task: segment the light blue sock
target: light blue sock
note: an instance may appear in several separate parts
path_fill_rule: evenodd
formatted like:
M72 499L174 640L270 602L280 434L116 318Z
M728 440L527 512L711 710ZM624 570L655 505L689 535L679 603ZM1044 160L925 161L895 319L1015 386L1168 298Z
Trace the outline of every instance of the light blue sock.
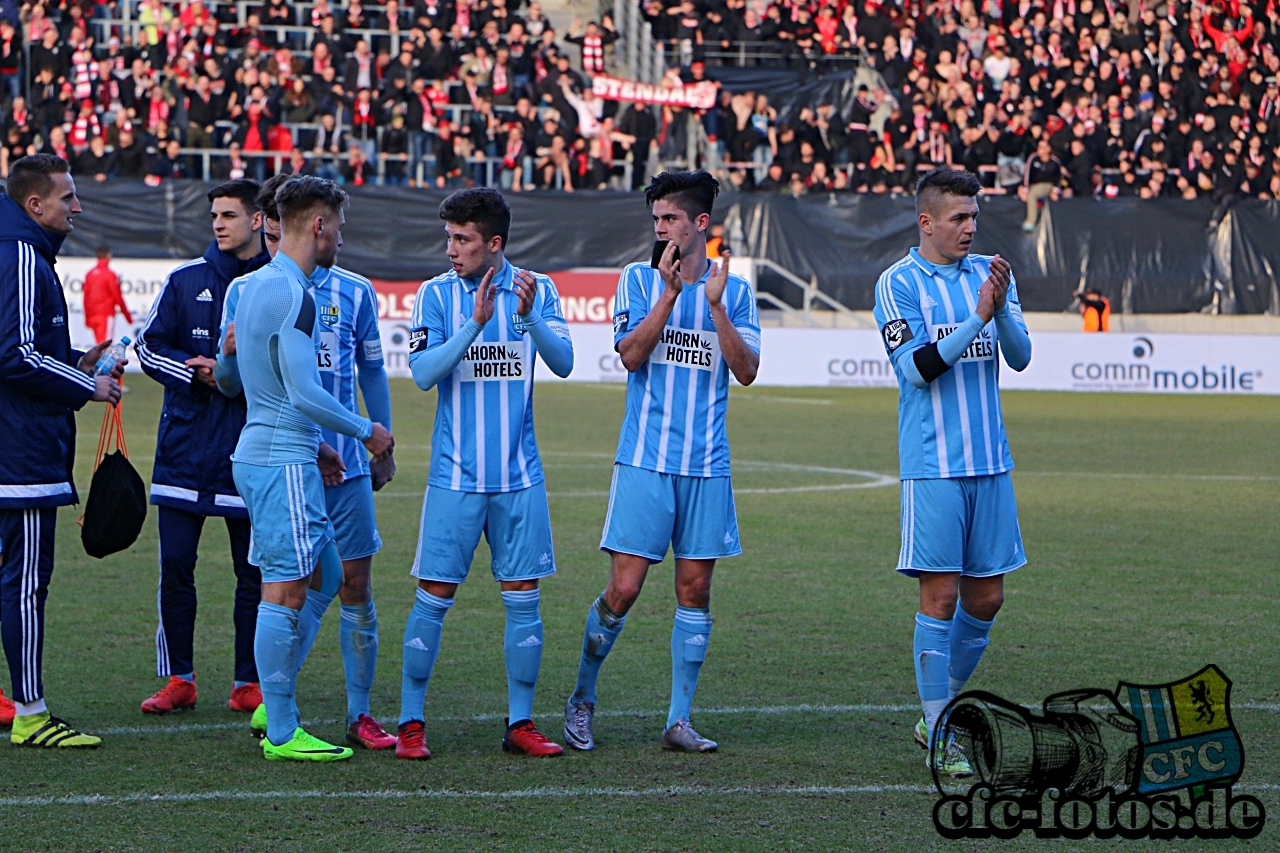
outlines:
M913 652L917 688L931 741L937 719L948 703L950 648L950 623L917 613L915 619L916 626L914 635Z
M279 605L260 602L258 610L255 640L255 661L261 677L260 684L268 714L268 739L276 746L282 745L292 739L299 722L294 702L300 648L299 625L299 611Z
M357 605L342 605L340 609L340 646L343 659L347 698L347 725L355 722L361 715L370 713L370 696L376 668L378 645L378 623L376 610L372 601Z
M406 626L403 650L402 681L400 724L424 718L424 705L429 682L439 651L443 621L454 600L437 597L419 588Z
M300 614L299 627L301 642L299 669L305 664L321 625L321 621L341 585L343 574L341 562L335 545L331 542L322 550L314 570L321 575L318 589L308 589L308 599Z
M602 594L590 607L586 621L577 683L572 698L573 702L596 702L596 686L600 669L625 624L626 616L616 614L604 601Z
M955 698L963 689L975 670L989 642L989 634L995 620L985 621L976 618L964 611L962 601L957 607L950 628L949 700Z
M671 701L666 727L670 727L679 719L689 719L701 666L704 661L712 627L712 620L708 609L677 607L671 639L672 671L672 690Z
M250 682L238 681L233 681L233 689L237 689L245 686L251 683Z
M525 591L503 591L501 595L507 615L504 637L504 654L507 673L509 700L508 720L510 724L532 719L533 700L542 657L543 641L543 625L539 612L540 590L536 589Z
M194 673L188 673L186 674L175 674L175 677L188 682L194 683L195 679Z
M332 602L333 597L315 589L309 589L306 602L300 612L298 626L300 639L299 670L305 664L320 629L323 616Z

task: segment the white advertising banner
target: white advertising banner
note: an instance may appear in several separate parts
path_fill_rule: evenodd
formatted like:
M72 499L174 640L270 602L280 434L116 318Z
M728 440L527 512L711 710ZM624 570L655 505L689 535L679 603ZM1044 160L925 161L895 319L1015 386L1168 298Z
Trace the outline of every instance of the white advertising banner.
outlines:
M185 261L171 260L126 259L112 261L111 267L120 277L122 295L134 319L132 327L126 323L122 315L117 315L111 335L116 339L126 334L136 338L136 331L145 321L151 305L169 272ZM58 259L55 269L61 278L69 311L68 324L73 347L84 350L94 345L93 336L84 323L83 304L83 285L85 274L97 264L96 258L63 257ZM136 357L131 356L131 368L136 368Z
M1001 373L1001 386L1011 389L1196 393L1280 394L1280 336L1094 333L1045 333L1032 334L1033 352L1030 366L1020 374L1006 368Z
M876 333L865 330L830 330L765 328L762 332L762 358L757 382L762 385L876 387L897 387L896 379ZM575 353L574 368L567 381L626 381L627 373L613 347L613 329L608 324L570 324ZM539 361L535 374L536 379L557 380Z
M1005 389L1109 392L1280 394L1280 337L1236 335L1033 333L1033 358L1028 368L1019 374L1002 364L1000 382ZM877 332L866 330L766 328L762 330L762 358L757 382L762 385L793 386L897 387L897 381ZM575 346L575 366L569 381L622 381L627 376L612 348L612 329L594 324L570 324ZM536 377L554 378L540 365Z
M1030 366L1021 373L1002 367L1001 384L1005 389L1179 393L1280 394L1280 336L1033 332L1033 356ZM864 329L763 328L759 384L778 386L896 387L897 381L876 330ZM610 304L617 271L582 270L556 273L575 346L575 365L568 381L625 381L627 374L613 348ZM374 282L379 292L380 328L389 375L408 376L409 317L415 282ZM119 317L112 336L135 335L168 273L182 262L173 260L114 259L111 266L121 278L121 290L135 321L131 329ZM73 345L84 350L94 342L82 319L83 278L96 259L67 257L57 263L69 306L69 324ZM539 362L535 370L536 379L560 381Z

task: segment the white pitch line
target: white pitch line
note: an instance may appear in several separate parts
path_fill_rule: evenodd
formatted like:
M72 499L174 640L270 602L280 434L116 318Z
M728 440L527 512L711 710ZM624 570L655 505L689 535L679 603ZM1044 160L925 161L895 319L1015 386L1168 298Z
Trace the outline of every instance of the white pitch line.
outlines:
M879 472L784 463L746 460L733 463L736 469L750 471L786 471L861 478L866 482L824 484L789 487L741 488L734 489L735 495L772 495L817 492L833 492L882 488L899 485L899 478ZM608 491L549 491L548 498L602 498L608 496ZM612 459L612 455L582 452L553 452L542 454L548 456L559 456L605 458ZM389 498L421 498L421 493L377 492L374 497Z
M409 800L413 799L476 800L571 799L595 797L618 798L639 798L673 796L762 796L766 795L841 796L864 794L905 793L936 794L935 787L920 785L885 784L850 786L797 786L775 787L750 786L722 787L673 786L642 788L584 787L577 788L551 787L497 791L467 790L425 790L321 791L317 790L248 792L244 791L219 791L157 794L137 793L114 795L101 794L6 798L0 799L0 808L67 805L80 806L140 804L173 804L224 801L323 800Z
M799 704L795 705L728 707L698 709L698 715L763 715L887 713L918 712L919 705L886 705L864 704L837 705L821 704ZM101 735L151 734L178 734L204 731L247 730L247 722L236 723L182 724L167 726L127 726L98 730ZM430 720L436 722L489 722L505 718L507 714L494 712L469 715L432 715ZM668 710L624 710L599 710L594 716L606 718L641 718L664 717ZM342 721L337 719L304 721L308 725L335 725Z
M795 404L825 406L832 405L833 401L829 399L759 395L730 393L730 400L743 400L784 404Z
M1143 480L1151 479L1160 480L1213 481L1240 482L1272 482L1280 480L1279 476L1263 475L1233 475L1165 474L1106 472L1046 472L1014 470L1015 476L1066 478L1126 479Z
M812 714L854 714L919 713L919 705L865 704L799 704L787 705L701 708L695 712L700 716L740 716L753 715L772 716ZM154 734L167 735L209 731L248 730L247 722L230 723L200 723L146 726L124 726L98 730L98 734L110 736L117 735ZM469 715L432 715L429 722L489 722L505 718L505 713L494 712ZM594 716L601 718L649 718L666 716L668 710L599 710ZM1252 711L1280 712L1280 704L1246 703L1232 704L1234 709ZM325 726L338 724L343 721L336 719L303 721L310 726ZM1024 708L1039 709L1039 704L1021 703Z
M892 783L842 786L744 786L722 787L673 786L642 788L588 787L545 787L502 791L430 789L349 791L302 790L298 791L218 791L156 794L138 793L110 795L102 794L0 798L0 808L26 808L44 806L107 806L141 804L178 804L222 801L241 802L296 800L479 800L483 801L539 799L617 798L624 799L677 796L845 796L894 793L937 795L937 789L931 786ZM1234 790L1267 792L1280 790L1280 785L1268 783L1233 785Z

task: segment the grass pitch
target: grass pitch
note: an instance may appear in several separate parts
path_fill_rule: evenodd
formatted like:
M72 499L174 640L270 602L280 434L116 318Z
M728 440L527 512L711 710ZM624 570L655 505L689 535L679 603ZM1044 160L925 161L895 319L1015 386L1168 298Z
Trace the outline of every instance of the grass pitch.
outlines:
M669 691L669 634L674 606L670 562L656 567L601 678L596 752L537 761L499 751L506 700L502 651L503 611L483 547L449 617L426 709L433 760L414 764L364 752L336 766L267 763L247 733L247 718L225 710L231 675L231 572L224 528L215 519L205 527L197 576L201 608L196 632L199 710L158 719L143 717L137 704L162 684L154 674L156 539L154 513L134 549L98 562L82 554L72 509L62 510L45 654L47 692L53 712L106 739L97 752L62 754L0 749L0 849L9 850L673 850L930 850L977 846L943 841L932 828L930 778L909 733L918 715L910 657L916 584L893 573L899 541L895 393L880 390L736 388L729 418L744 555L717 568L712 607L717 623L695 706L694 724L722 747L709 757L665 754L658 747ZM1094 395L1021 392L1003 395L1029 567L1012 574L992 643L971 686L1030 703L1063 689L1174 680L1213 661L1234 680L1233 708L1248 758L1240 787L1260 797L1280 822L1280 778L1275 563L1280 541L1276 512L1280 489L1279 398ZM535 712L542 730L559 741L562 706L574 683L583 617L607 579L607 559L597 549L623 397L622 386L541 385L537 392L538 429L547 472L560 572L542 585L546 646ZM436 397L398 379L393 383L399 476L377 498L385 547L373 564L383 643L373 711L393 729L398 707L400 640L415 586L409 578ZM299 702L314 734L339 740L345 707L335 612L331 612L300 681ZM131 450L148 479L161 388L134 374L124 408ZM1251 842L990 841L1005 848L1198 850L1224 846L1280 849L1274 824ZM92 404L82 412L78 480L86 488L102 409Z

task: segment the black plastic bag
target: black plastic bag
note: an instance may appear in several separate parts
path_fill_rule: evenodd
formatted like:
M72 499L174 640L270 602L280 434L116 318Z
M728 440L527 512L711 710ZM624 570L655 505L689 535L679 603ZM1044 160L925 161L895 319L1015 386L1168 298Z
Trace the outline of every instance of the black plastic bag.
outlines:
M99 559L128 548L136 541L147 515L147 496L143 481L126 456L119 449L104 456L92 478L81 530L82 544L89 555Z

